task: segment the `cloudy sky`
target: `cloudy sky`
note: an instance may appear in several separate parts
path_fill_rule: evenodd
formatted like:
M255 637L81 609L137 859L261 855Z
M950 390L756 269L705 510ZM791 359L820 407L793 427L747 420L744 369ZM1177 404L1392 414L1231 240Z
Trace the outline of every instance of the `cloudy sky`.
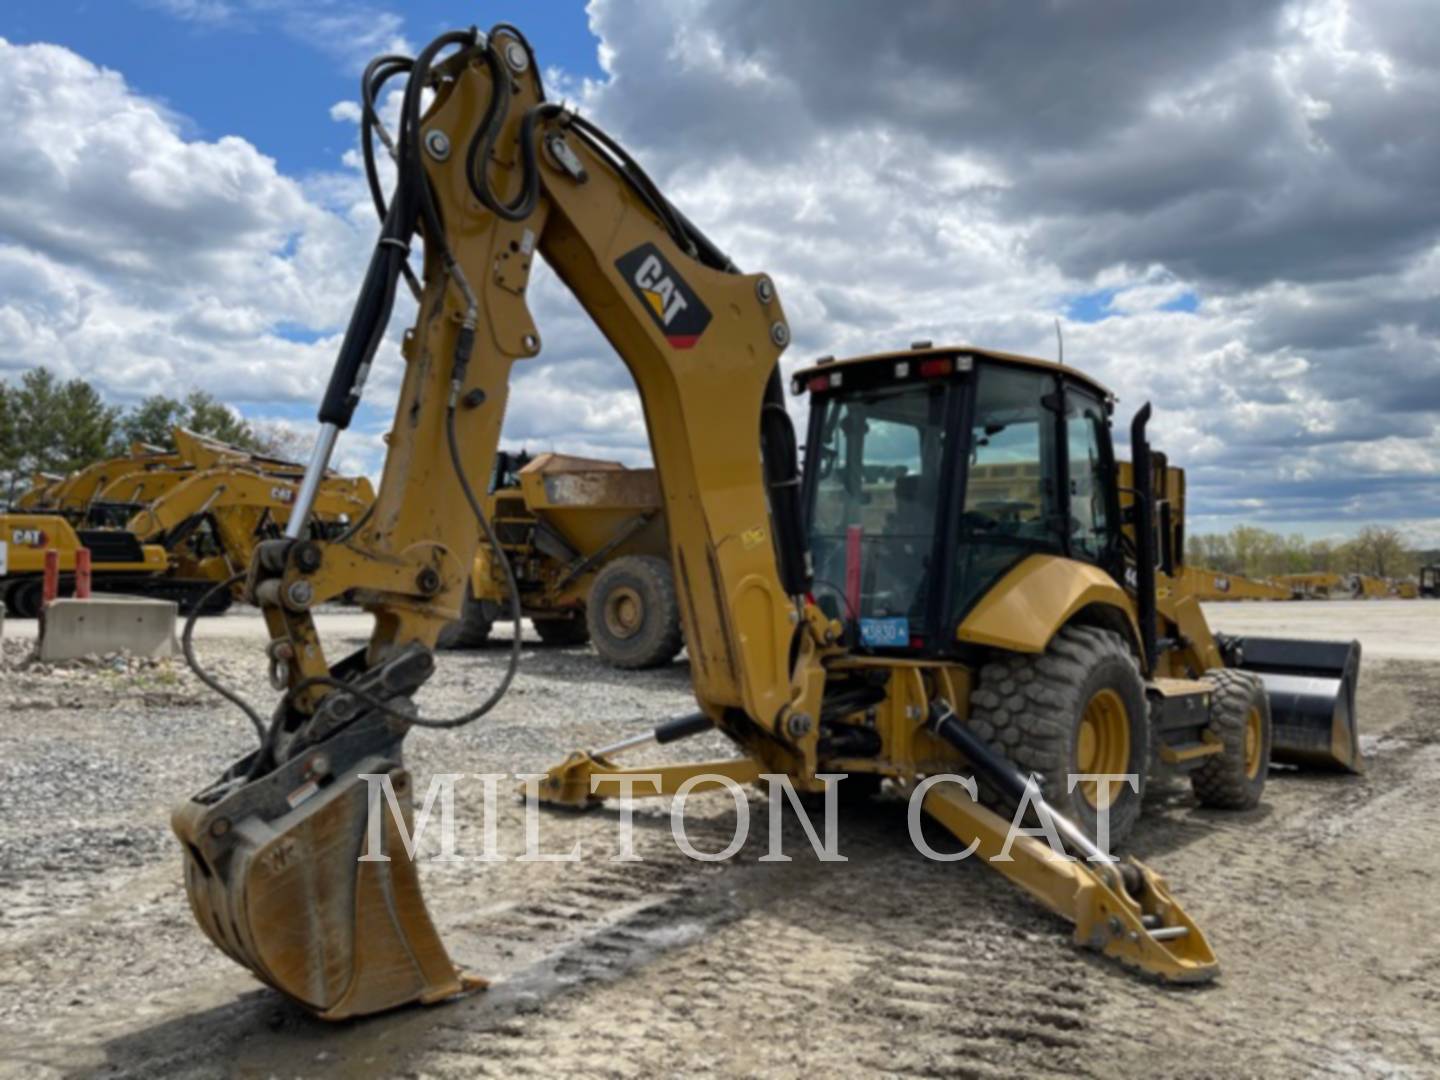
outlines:
M1135 2L870 0L530 0L493 4L348 0L8 0L0 12L0 110L7 134L0 164L0 378L39 364L94 379L117 401L200 385L259 420L309 423L377 228L356 167L355 81L366 58L391 47L413 50L450 25L513 19L534 39L551 86L624 141L680 205L745 268L775 275L795 332L787 367L824 354L880 350L928 337L1054 356L1057 317L1068 358L1118 390L1123 415L1153 398L1158 442L1189 470L1197 529L1223 529L1242 521L1324 537L1379 519L1440 543L1440 21L1428 0ZM551 276L531 296L547 352L519 369L506 426L506 443L645 460L644 426L624 369ZM342 454L351 467L375 469L395 387L394 349Z

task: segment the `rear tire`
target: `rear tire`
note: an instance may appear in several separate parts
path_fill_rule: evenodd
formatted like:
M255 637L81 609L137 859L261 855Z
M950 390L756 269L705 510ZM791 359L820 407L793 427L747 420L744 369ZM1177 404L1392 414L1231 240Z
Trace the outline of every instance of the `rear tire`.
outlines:
M588 597L586 619L592 641L602 657L615 667L632 670L662 666L673 660L683 646L678 603L672 570L668 561L654 556L626 556L612 562L597 575Z
M1211 710L1211 729L1221 738L1224 748L1222 753L1208 758L1191 773L1192 790L1202 806L1233 810L1250 809L1259 804L1266 782L1271 753L1272 735L1269 700L1263 682L1252 673L1233 669L1211 669L1203 677L1215 686Z
M590 632L582 615L562 618L537 618L533 620L537 634L545 644L553 646L576 646L586 644L590 639Z
M1068 773L1136 774L1139 791L1126 784L1110 785L1109 837L1112 847L1124 841L1139 818L1150 757L1150 730L1143 678L1133 655L1120 635L1096 628L1074 625L1061 628L1042 655L1006 654L982 667L977 688L971 695L970 729L1026 774L1038 774L1042 793L1052 808L1072 820L1092 841L1097 836L1099 797L1096 784L1079 783L1068 791ZM982 784L982 800L994 805L999 799Z
M443 627L437 639L437 650L464 650L481 648L486 644L498 611L497 607L492 601L475 599L467 583L461 618Z

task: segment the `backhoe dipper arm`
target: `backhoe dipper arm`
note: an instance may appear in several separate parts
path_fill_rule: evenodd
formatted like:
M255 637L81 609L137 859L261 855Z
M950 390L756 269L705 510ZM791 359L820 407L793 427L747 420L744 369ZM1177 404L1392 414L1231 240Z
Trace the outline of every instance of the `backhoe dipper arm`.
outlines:
M452 727L476 718L504 691L460 718L420 719L409 697L434 668L431 648L442 626L457 616L484 518L469 479L488 477L498 444L511 369L541 350L525 297L537 254L545 258L621 355L638 384L662 490L696 695L702 710L765 764L797 774L814 767L822 673L816 652L823 616L799 599L806 589L794 436L784 410L777 362L790 334L771 279L741 274L664 199L624 151L589 122L545 101L534 56L517 30L445 33L413 60L383 56L365 72L362 147L373 164L374 98L388 77L409 74L396 144L397 185L388 203L370 174L382 231L320 412L322 428L285 539L260 545L247 584L271 631L271 680L287 694L265 728L264 744L174 813L174 827L185 846L187 887L198 921L219 947L264 980L331 1019L447 996L464 989L432 927L388 813L381 840L390 862L357 861L367 834L367 774L387 776L409 814L400 742L413 724ZM418 316L402 345L405 368L379 492L371 512L337 542L300 540L338 431L348 425L387 324L412 237L425 239ZM331 665L315 633L310 608L348 592L377 617L367 649ZM421 90L435 92L422 116Z
M536 253L548 261L627 363L640 393L662 489L698 698L707 711L743 710L757 725L772 728L792 698L789 655L799 615L779 573L755 432L778 396L777 362L789 333L773 284L765 276L737 274L589 124L543 101L528 48L517 35L502 31L483 46L467 35L439 39L461 50L429 71L437 97L416 130L401 129L401 179L321 412L322 423L346 426L387 314L408 237L403 219L410 214L429 240L425 199L443 225L443 237L427 243L419 317L404 339L405 370L378 498L365 526L342 544L306 550L310 571L295 564L296 546L271 548L256 571L256 590L276 638L315 642L297 582L313 604L354 589L378 621L365 661L370 668L410 645L431 646L443 625L456 616L478 538L461 476L486 478L498 444L512 366L538 354L541 340L525 301ZM329 671L314 648L291 670L291 687ZM789 536L779 550L801 551L801 537ZM318 705L319 694L295 701L302 712ZM784 430L767 441L783 458ZM422 168L429 187L405 176Z

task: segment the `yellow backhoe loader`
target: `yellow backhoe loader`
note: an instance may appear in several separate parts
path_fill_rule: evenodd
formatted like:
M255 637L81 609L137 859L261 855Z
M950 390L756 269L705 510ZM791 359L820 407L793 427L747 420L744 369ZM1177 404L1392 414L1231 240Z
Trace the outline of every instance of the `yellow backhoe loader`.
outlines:
M628 469L615 462L548 453L535 456L499 452L485 507L520 590L524 617L531 619L541 639L549 644L592 644L604 661L622 669L645 669L670 663L684 646L678 599L670 562L658 477L654 469ZM478 554L460 618L440 632L439 648L474 648L487 641L493 624L507 613L506 575L484 544Z
M778 772L809 793L835 772L862 793L886 777L905 788L935 773L978 776L984 801L951 782L930 787L922 808L1038 902L1073 923L1077 942L1165 981L1206 981L1218 968L1205 937L1156 873L1133 858L1107 862L1095 845L1098 808L1108 805L1116 837L1135 822L1152 753L1191 774L1200 800L1217 808L1255 806L1288 721L1305 729L1300 751L1354 767L1353 717L1354 647L1217 638L1192 597L1156 589L1182 549L1146 439L1147 405L1132 424L1131 492L1123 492L1111 444L1112 396L1090 378L1055 364L981 349L929 347L818 365L794 377L812 405L804 480L778 362L791 333L772 279L741 271L664 197L624 149L587 119L545 100L534 53L514 27L444 33L414 58L380 57L363 77L362 146L383 227L320 412L318 441L285 539L260 544L245 583L268 624L270 678L286 690L268 723L228 690L261 732L261 744L173 812L191 905L202 930L232 959L322 1017L335 1019L446 999L476 985L453 966L421 900L416 870L388 813L375 824L386 861L364 860L371 776L388 776L404 807L413 788L401 751L411 727L454 728L485 715L510 682L461 717L420 716L412 697L433 671L436 634L458 615L480 533L501 551L466 468L494 461L512 368L541 350L525 297L536 256L544 257L626 362L639 390L659 475L698 711L657 727L659 741L718 727L740 756L696 765L625 769L617 759L640 738L573 755L551 770L540 791L552 803L587 806L639 775L659 774L659 795L709 773L744 782ZM402 279L420 295L378 498L365 526L335 541L304 540L301 529L338 432L349 424ZM311 608L347 593L377 616L369 645L342 659L327 656ZM408 75L394 145L398 182L387 200L375 167L376 98L389 78ZM994 861L1021 800L1053 823L1075 860L1060 860L1035 836L1016 836L1009 862ZM1092 774L1132 772L1142 790L1108 795ZM418 233L424 239L424 269L414 282L406 253ZM1043 794L1030 801L1026 772L1038 773ZM521 611L509 574L511 614Z

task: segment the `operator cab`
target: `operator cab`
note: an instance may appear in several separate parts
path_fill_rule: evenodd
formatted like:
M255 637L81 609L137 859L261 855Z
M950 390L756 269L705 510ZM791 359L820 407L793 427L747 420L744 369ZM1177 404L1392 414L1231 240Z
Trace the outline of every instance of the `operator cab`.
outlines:
M847 626L847 642L860 652L937 656L957 653L957 628L971 609L1004 575L1030 554L1054 554L1098 565L1123 581L1118 491L1110 422L1114 396L1087 376L1052 362L966 347L929 348L819 363L794 375L792 390L810 395L810 408L803 495L817 604Z

